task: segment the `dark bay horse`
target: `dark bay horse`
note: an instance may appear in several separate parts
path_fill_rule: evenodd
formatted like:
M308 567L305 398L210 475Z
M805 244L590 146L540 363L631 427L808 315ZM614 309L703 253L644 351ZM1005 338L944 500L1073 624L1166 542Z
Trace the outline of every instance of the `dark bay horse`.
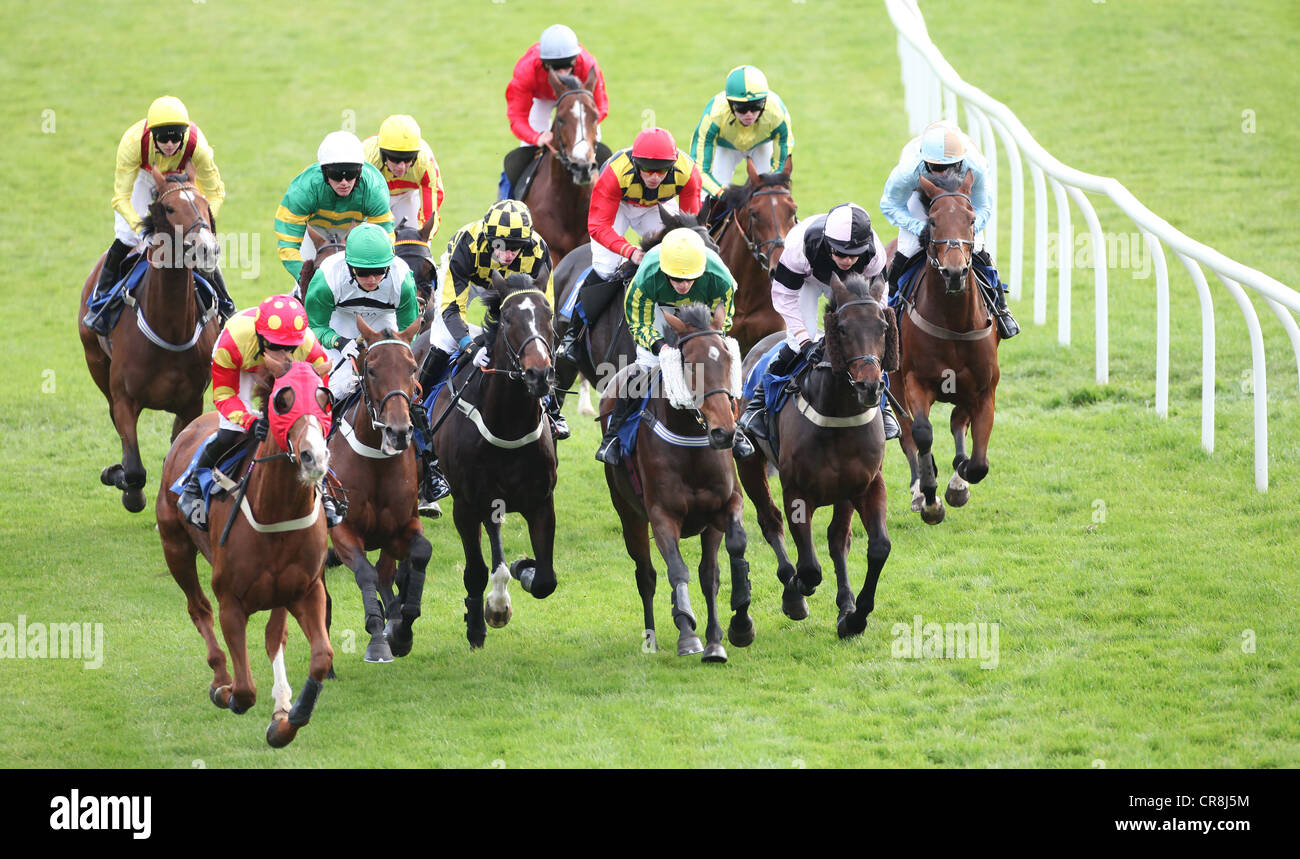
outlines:
M749 159L745 159L749 182L743 185L732 185L725 189L715 206L723 206L730 211L713 230L720 256L737 282L733 320L729 334L736 339L744 355L764 336L785 329L785 323L771 302L771 271L779 260L786 234L795 226L797 206L791 192L792 158L787 157L782 172L759 175Z
M593 68L585 82L575 77L548 71L549 83L557 97L551 131L554 140L546 145L550 153L542 156L535 175L522 200L532 213L534 227L544 238L550 250L552 269L566 255L588 239L588 212L592 190L601 165L597 159L597 131L599 112L593 95L597 71Z
M524 590L541 600L555 591L557 581L553 563L555 520L553 495L557 460L549 423L539 401L554 389L552 315L545 295L546 273L535 281L522 274L503 279L494 271L489 302L500 322L491 352L491 364L481 371L470 363L457 370L436 398L429 419L435 428L433 443L453 492L453 519L463 544L467 637L473 649L484 645L487 624L500 629L513 617L507 585L511 577L518 579ZM521 512L528 524L534 558L520 559L506 569L500 530L506 513ZM491 548L492 590L485 603L483 592L490 576L479 542L486 527Z
M173 413L172 441L203 411L204 392L211 380L211 351L221 327L214 311L203 315L195 294L194 268L211 268L219 255L209 205L195 185L192 163L184 174L164 175L152 168L156 196L146 220L151 266L106 339L80 321L78 330L89 371L108 402L113 423L121 440L122 460L102 470L101 483L122 490L122 506L134 513L145 507L146 472L139 452L137 428L140 412L149 408ZM82 286L78 320L86 314L86 301L98 280L104 260L102 256Z
M218 428L219 414L207 413L188 426L177 438L163 464L164 478L156 500L156 516L164 553L171 574L186 595L189 615L207 644L207 662L214 672L208 695L215 705L241 715L254 705L257 695L247 656L246 627L250 614L270 609L264 644L274 667L273 716L265 737L272 747L286 746L309 720L334 654L326 631L326 596L323 578L327 530L317 485L331 463L324 436L330 399L311 365L266 355L266 373L277 379L267 401L273 429L252 455L258 459L247 472L245 495L233 489L226 498L212 500L210 511L211 532L202 531L187 523L177 508L177 495L169 488L186 469L199 444ZM287 640L287 613L292 613L309 641L311 652L309 675L295 704L285 668L284 647ZM200 551L212 566L211 588L218 602L221 627L234 669L233 681L214 631L212 609L200 585L195 562ZM293 420L280 442L276 419ZM218 536L233 516L224 546Z
M969 483L979 483L989 472L987 450L994 420L995 394L1000 375L997 357L999 338L995 322L981 296L972 266L974 209L969 196L974 177L968 173L965 182L949 181L942 187L922 176L921 196L929 211L929 227L921 239L927 258L918 289L900 316L900 369L891 382L907 410L899 418L901 433L900 442L911 467L912 508L927 524L941 523L945 514L944 502L936 497L938 471L932 451L933 431L928 412L936 400L953 404L949 425L955 443L954 471L944 495L951 506L962 506L969 500ZM966 427L971 428L973 445L968 458L966 454Z
M430 217L423 227L417 228L408 225L404 218L396 227L394 235L394 253L403 260L412 272L420 308L422 315L436 290L436 266L429 243L434 225L434 218Z
M665 357L659 390L653 393L630 459L640 493L625 467L604 466L612 501L622 522L625 546L636 567L636 579L643 606L645 628L642 650L649 653L657 649L653 602L657 576L650 553L647 525L668 568L674 624L679 628L678 656L702 652L704 662L726 662L716 604L720 577L717 554L724 537L731 562L731 606L734 613L727 636L734 646L747 647L755 638L754 623L748 613L750 598L749 566L744 557L748 540L743 526L743 498L735 477L731 447L735 430L734 401L739 392L739 351L734 340L723 335L725 308L720 305L711 317L706 307L695 303L664 315L681 360ZM679 549L680 539L700 534L702 554L698 572L707 607L706 646L701 643L689 597L689 573ZM607 387L601 410L605 420L614 406L613 393L628 383L625 373ZM634 395L649 382L648 373L630 382Z
M339 427L328 442L334 471L347 496L347 518L329 532L336 556L353 572L363 598L366 630L371 636L364 658L366 662L391 662L394 656L408 655L412 645L411 626L419 616L423 585L432 549L417 513L418 475L410 413L411 400L415 393L417 367L409 345L420 325L418 318L404 331L375 332L360 317L357 322L362 348L358 360L361 396L352 407L336 416ZM380 549L377 565L371 565L365 553ZM381 608L378 596L381 588L385 599ZM399 588L395 595L392 588L395 578Z
M883 374L897 364L897 332L892 311L885 305L885 282L852 276L844 283L832 278L832 300L825 313L824 360L810 367L800 378L801 393L789 397L772 422L778 427L779 455L776 463L781 479L785 512L797 547L797 565L792 565L786 552L781 515L772 500L764 460L755 456L737 463L744 490L755 506L759 524L778 561L777 575L784 587L783 612L797 621L809 614L805 597L813 593L823 577L812 540L811 521L817 508L832 505L834 513L826 535L837 578L838 635L848 637L862 633L873 608L876 585L891 548L886 525L886 489L881 469L885 445L883 423L877 406ZM847 567L851 519L855 509L867 532L867 573L863 589L854 598ZM746 357L746 373L783 335L774 333Z

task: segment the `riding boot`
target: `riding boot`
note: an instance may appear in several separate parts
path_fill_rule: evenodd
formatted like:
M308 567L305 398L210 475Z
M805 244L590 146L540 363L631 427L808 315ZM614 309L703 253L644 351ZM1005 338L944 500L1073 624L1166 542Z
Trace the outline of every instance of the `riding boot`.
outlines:
M612 466L618 466L622 460L621 443L618 434L621 427L630 414L639 405L640 397L628 395L633 389L633 383L637 374L630 373L626 382L627 390L617 398L615 406L609 417L608 425L595 456L596 460Z
M766 386L760 377L755 393L737 423L738 428L755 438L770 439L770 428L768 424L768 413L765 394ZM769 363L765 376L779 377L788 375L794 363L799 357L800 353L795 351L786 343Z
M208 531L207 508L199 478L199 472L204 469L211 470L216 466L217 462L247 436L243 431L231 429L221 429L205 447L189 476L178 500L177 507L187 522L202 531Z
M571 434L570 429L561 412L562 401L556 391L545 399L545 408L550 422L552 438L556 441L568 439Z
M579 346L585 326L575 312L568 327L555 348L556 361L563 360L575 365L579 364Z
M978 267L983 269L983 277L977 275L976 280L989 307L995 318L1000 340L1007 340L1020 333L1020 327L1008 308L1001 282L990 256L986 250L981 250L974 253L974 260Z
M87 299L87 306L93 305L94 300L112 288L118 280L121 264L132 248L116 238L108 250L97 284ZM88 311L83 320L86 325L98 334L105 336L109 335L108 326L109 307L105 306L99 313Z
M421 389L427 397L434 386L442 382L447 372L450 356L437 346L432 346L426 355L419 371L418 380Z
M202 272L212 285L216 295L218 316L222 325L234 314L236 307L229 293L219 266L214 266L211 271Z
M881 413L886 441L899 438L901 434L900 427L894 414L885 388L882 385L882 391L879 405Z
M418 511L419 515L429 518L439 518L442 514L441 508L437 503L438 499L445 497L451 493L450 485L440 470L437 457L431 451L426 454L422 454L419 458L423 470L419 495Z
M346 517L347 504L342 504L327 490L327 479L322 480L318 488L326 521L327 528L332 528L343 522Z
M920 253L910 256L905 255L896 251L887 274L888 294L891 299L897 293L901 276L912 264Z
M736 432L733 437L733 444L732 448L734 456L738 459L747 459L755 454L756 449L743 432Z

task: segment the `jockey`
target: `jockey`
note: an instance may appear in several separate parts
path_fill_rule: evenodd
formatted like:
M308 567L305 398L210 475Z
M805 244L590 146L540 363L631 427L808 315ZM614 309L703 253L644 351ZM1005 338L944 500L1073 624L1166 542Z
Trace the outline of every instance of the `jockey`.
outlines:
M984 159L967 136L948 121L939 121L932 124L903 148L899 163L888 177L880 203L881 212L888 221L899 229L897 249L888 273L889 295L897 291L900 277L923 252L919 238L927 225L928 214L920 198L920 177L949 177L962 182L968 173L974 176L970 197L975 212L973 262L992 273L993 283L997 282L991 259L984 247L983 229L992 215L992 207L985 185L987 166ZM987 288L980 278L976 278L996 318L1000 339L1009 339L1019 332L1018 324L1008 309L1003 291L1000 287Z
M362 143L366 161L380 171L387 183L390 197L389 201L394 223L420 228L432 217L434 223L429 236L436 234L440 224L440 209L443 203L444 191L440 171L429 144L422 138L419 124L410 115L392 115L383 121L377 135L368 138Z
M624 308L629 330L636 344L636 362L620 392L601 443L595 455L597 460L612 466L620 465L622 453L618 432L622 424L639 405L646 384L636 385L633 381L659 366L661 352L667 347L662 332L665 325L663 308L698 302L714 309L721 303L726 309L723 331L730 329L734 308L735 280L719 256L706 247L701 236L693 229L679 228L669 232L661 243L646 253L628 292ZM736 454L742 458L753 454L752 446L741 432L735 435Z
M599 113L598 122L603 121L610 112L603 73L594 57L580 45L573 30L566 26L557 24L549 27L542 33L539 42L533 44L517 62L506 90L507 114L512 133L523 144L507 155L503 179L513 185L518 176L540 148L550 143L552 118L557 96L549 82L548 71L573 76L584 82L594 70L595 80L593 95ZM599 165L611 155L608 146L600 142L598 129L596 160Z
M472 360L481 369L488 365L498 322L489 316L482 332L476 337L472 335L464 318L473 289L491 290L493 271L501 275L524 274L535 280L550 272L549 249L541 235L533 230L531 214L523 202L504 199L493 204L482 220L470 222L459 229L448 244L443 260L446 271L442 281L441 313L430 330L430 350L421 369L420 382L425 391L438 382L446 371L451 352L461 349L461 362ZM560 412L558 399L552 395L546 402L553 438L558 441L569 437L571 431ZM546 298L553 305L552 295Z
M265 354L272 351L286 355L296 361L306 361L318 368L329 366L329 358L307 325L306 312L297 300L285 295L275 295L264 300L258 307L245 310L230 318L214 346L212 363L213 403L221 416L218 432L204 448L178 500L178 507L188 522L201 530L207 531L206 512L198 472L215 466L221 458L250 434L259 441L266 439L269 422L252 398L256 371L263 366ZM332 527L342 521L331 496L321 491L328 526Z
M132 125L122 136L117 153L112 204L114 211L115 239L108 251L94 292L88 298L87 305L115 284L121 264L130 251L143 243L143 220L152 204L156 185L148 168L154 167L163 173L184 172L191 162L195 166L197 186L208 202L214 221L225 197L225 189L210 146L200 129L190 121L186 107L177 97L163 96L152 102L145 118ZM212 269L205 272L217 293L218 310L224 322L235 310L215 260ZM107 335L106 320L88 313L84 323L101 335Z
M884 266L884 249L872 229L868 213L855 203L835 205L828 213L798 222L786 235L784 252L772 274L772 303L785 321L787 336L782 348L771 361L767 372L774 376L786 376L800 357L806 358L819 340L819 303L822 296L830 296L832 276L845 277L854 273L870 279L881 276ZM760 384L737 424L741 431L764 438L768 437L763 423L766 413L764 385ZM887 440L898 437L899 428L882 389L880 406Z
M705 193L715 198L730 183L735 169L745 158L749 158L759 173L780 171L794 146L790 117L780 97L769 90L765 75L754 66L744 65L734 68L727 76L724 91L717 94L707 104L692 138L691 155L700 168Z
M327 135L318 148L317 161L295 177L283 197L274 219L281 263L296 281L300 275L303 261L315 258L315 247L306 232L307 225L319 230L345 229L360 221L380 224L391 235L394 229L387 184L378 169L366 162L362 144L356 136L347 131L336 131Z
M621 291L624 280L615 273L629 260L634 265L640 265L645 253L624 236L630 227L640 236L646 236L663 229L658 203L670 212L699 213L702 178L698 168L687 154L678 149L670 131L656 127L639 132L632 146L615 153L603 168L594 186L589 210L588 225L591 240L592 270L581 285L578 301L582 306L588 325L593 327L606 308ZM574 361L573 351L584 326L571 324L556 350L557 356Z

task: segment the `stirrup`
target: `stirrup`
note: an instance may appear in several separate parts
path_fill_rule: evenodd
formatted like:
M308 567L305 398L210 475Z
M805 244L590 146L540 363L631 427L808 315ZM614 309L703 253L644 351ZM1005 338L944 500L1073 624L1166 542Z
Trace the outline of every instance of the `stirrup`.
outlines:
M755 401L752 400L737 422L737 427L742 433L762 439L768 439L765 417L767 412L765 405L756 408L752 408Z
M443 514L440 506L437 501L425 501L421 500L418 505L417 512L419 516L434 519L441 518Z
M177 507L185 521L194 527L204 532L208 531L208 512L202 494L202 489L197 487L197 481L193 478L186 483L177 502Z
M1008 308L1004 307L996 309L994 314L998 330L999 340L1008 340L1020 333L1020 327Z
M888 399L888 395L883 395L880 404L880 408L883 424L885 440L887 441L899 438L901 435L901 430Z
M339 505L334 497L326 493L322 493L322 504L326 520L327 527L332 528L342 523L346 517L346 505Z
M622 460L621 444L617 434L607 439L603 440L595 455L596 460L605 464L616 467L621 464Z
M548 412L552 437L553 441L558 441L570 438L571 432L567 422L561 414L557 413L552 415Z
M734 435L732 448L734 456L738 459L748 459L756 453L756 447L748 438L744 432L738 432Z

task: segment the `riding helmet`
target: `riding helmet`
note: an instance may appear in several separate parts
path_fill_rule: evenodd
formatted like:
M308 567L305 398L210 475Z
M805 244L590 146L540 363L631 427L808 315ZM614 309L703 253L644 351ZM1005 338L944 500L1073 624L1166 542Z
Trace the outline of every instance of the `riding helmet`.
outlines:
M630 160L638 169L650 172L659 172L669 170L676 163L678 152L675 140L666 128L653 127L640 132L635 139L631 153Z
M860 256L867 253L874 248L874 240L869 215L862 207L852 203L836 205L829 212L826 218L824 230L825 241L834 253L844 256Z
M411 115L392 115L385 119L380 127L377 141L381 152L411 153L420 151L421 131L417 122Z
M532 224L531 215L526 205L519 201L507 199L496 202L490 207L483 220L485 234L489 240L502 242L505 247L524 247L532 242Z
M576 35L572 29L564 25L557 24L549 27L542 33L539 42L539 58L546 63L563 66L571 64L562 61L574 61L581 50Z
M766 99L769 94L768 83L764 74L756 67L749 65L742 65L733 69L728 73L725 86L725 94L728 101L737 102L751 102Z
M385 229L374 223L363 223L350 230L347 236L345 248L345 261L350 267L376 269L386 267L392 263L394 256L392 239Z
M153 101L147 112L146 121L149 128L153 129L164 126L189 125L190 121L186 107L180 99L172 96L162 96Z
M325 137L318 148L317 161L322 166L334 164L347 164L360 166L365 160L362 144L358 138L349 131L333 131Z
M282 346L298 347L302 344L307 328L307 314L301 303L291 296L285 295L274 295L263 300L258 307L255 328L256 332L270 343Z
M965 146L964 137L958 129L946 121L938 121L927 127L921 136L920 147L920 155L924 161L934 164L946 165L960 163L965 155Z
M666 234L660 246L659 265L662 272L669 277L678 280L694 280L704 273L707 263L707 255L703 238L691 228L676 228Z

